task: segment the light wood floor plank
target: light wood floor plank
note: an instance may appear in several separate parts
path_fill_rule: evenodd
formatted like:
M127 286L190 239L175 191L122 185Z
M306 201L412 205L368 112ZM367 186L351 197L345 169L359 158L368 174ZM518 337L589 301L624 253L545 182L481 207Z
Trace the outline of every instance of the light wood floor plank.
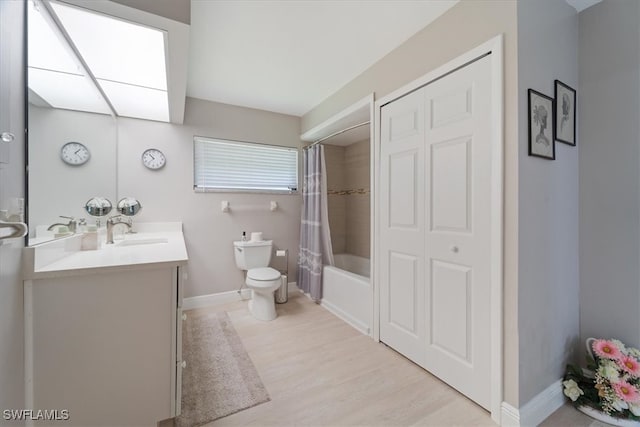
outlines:
M495 426L489 413L435 377L383 344L373 341L304 296L291 295L288 304L277 305L278 318L270 322L259 322L249 314L246 301L232 303L222 306L197 310L227 311L272 400L213 422L206 427L232 426ZM558 418L561 423L573 418L563 412ZM550 427L563 425L548 421L544 425Z

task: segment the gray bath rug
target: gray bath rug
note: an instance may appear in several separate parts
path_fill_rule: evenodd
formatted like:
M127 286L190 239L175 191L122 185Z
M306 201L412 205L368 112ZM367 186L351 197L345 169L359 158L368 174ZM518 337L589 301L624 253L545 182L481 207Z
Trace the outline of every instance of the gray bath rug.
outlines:
M187 318L183 325L183 359L187 364L183 370L182 387L182 413L176 420L176 427L195 427L271 400L226 311L214 313L197 310L187 312Z

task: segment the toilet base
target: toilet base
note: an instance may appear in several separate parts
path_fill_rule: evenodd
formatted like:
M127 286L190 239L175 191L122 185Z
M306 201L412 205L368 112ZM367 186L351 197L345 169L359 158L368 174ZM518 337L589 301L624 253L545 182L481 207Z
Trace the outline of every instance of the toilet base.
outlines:
M249 310L253 317L259 320L265 321L269 321L273 320L277 317L277 313L275 307L274 295L273 291L266 293L259 292L254 289L252 292L252 299L248 303Z

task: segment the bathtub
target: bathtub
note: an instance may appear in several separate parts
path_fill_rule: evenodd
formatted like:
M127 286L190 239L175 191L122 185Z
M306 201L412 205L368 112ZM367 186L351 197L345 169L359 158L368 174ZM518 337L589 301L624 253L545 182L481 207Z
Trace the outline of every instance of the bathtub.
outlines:
M334 254L335 266L323 266L323 294L321 305L366 335L372 335L373 295L370 279L370 260L365 258L349 254Z

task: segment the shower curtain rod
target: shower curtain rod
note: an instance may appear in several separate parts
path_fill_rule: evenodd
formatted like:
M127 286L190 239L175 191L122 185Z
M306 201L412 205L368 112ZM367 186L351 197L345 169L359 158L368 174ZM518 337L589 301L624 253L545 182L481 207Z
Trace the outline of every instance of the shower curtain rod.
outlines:
M327 136L315 141L311 144L302 148L305 150L310 148L328 139L338 135L357 128L370 124L370 121L366 121L349 127L345 129L335 132Z

